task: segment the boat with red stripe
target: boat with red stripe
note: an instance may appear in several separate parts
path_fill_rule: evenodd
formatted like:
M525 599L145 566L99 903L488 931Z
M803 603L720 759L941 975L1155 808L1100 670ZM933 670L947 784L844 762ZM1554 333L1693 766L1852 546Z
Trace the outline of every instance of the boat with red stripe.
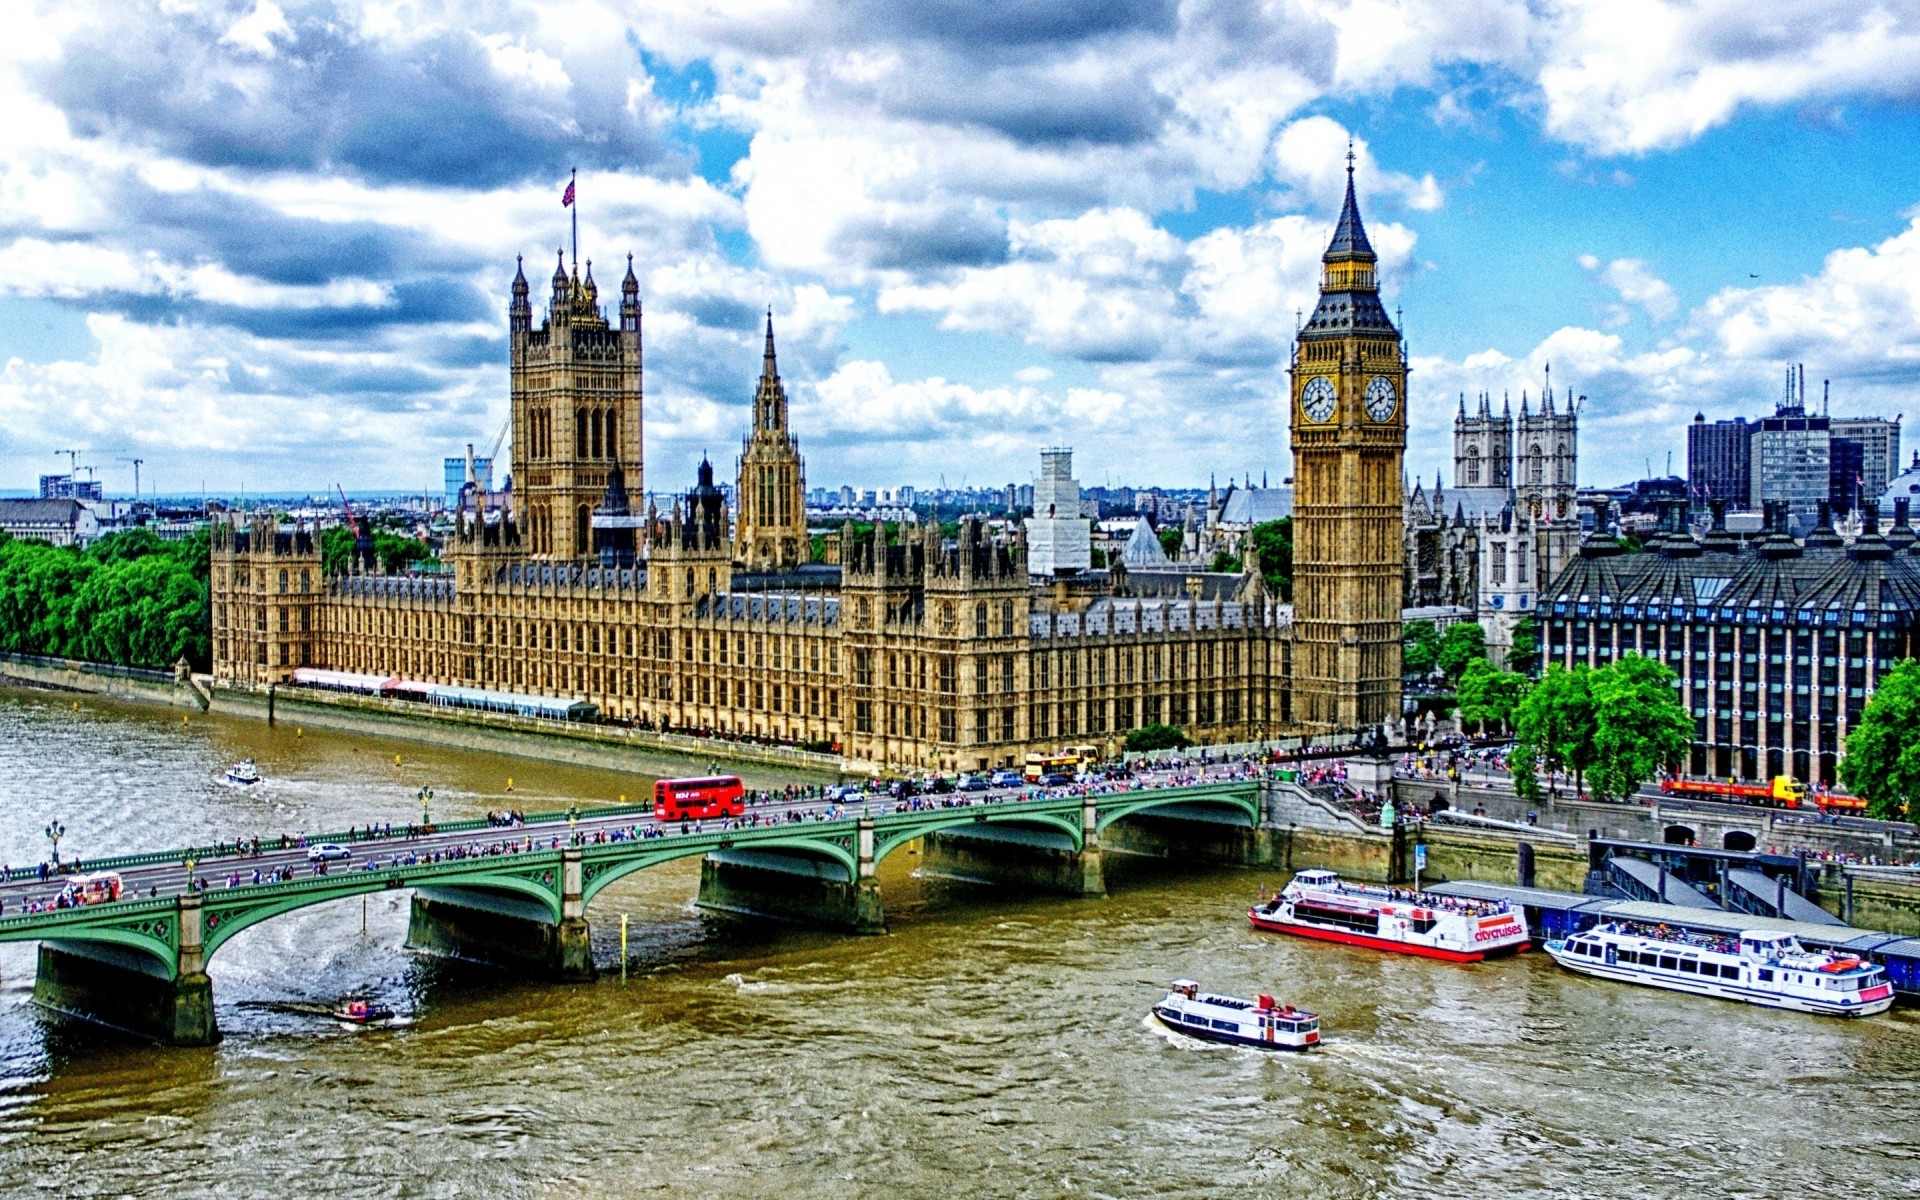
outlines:
M1410 889L1346 881L1329 869L1299 871L1278 895L1249 909L1248 918L1254 928L1342 944L1459 962L1472 962L1527 949L1530 933L1523 912L1507 902L1447 897Z

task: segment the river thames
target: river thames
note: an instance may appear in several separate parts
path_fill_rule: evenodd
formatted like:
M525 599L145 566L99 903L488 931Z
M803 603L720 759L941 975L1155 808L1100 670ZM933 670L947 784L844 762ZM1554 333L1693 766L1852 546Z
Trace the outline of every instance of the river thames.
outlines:
M600 896L589 913L602 980L586 986L543 985L408 952L402 894L296 912L238 935L210 964L224 1043L211 1050L166 1050L51 1016L32 1006L33 948L0 945L0 1194L74 1196L630 1197L1107 1197L1913 1194L1920 1191L1920 1020L1910 1009L1852 1024L1568 977L1542 955L1465 967L1251 934L1243 908L1267 874L1108 857L1108 899L1072 901L917 878L917 857L901 852L880 866L890 934L860 939L696 911L696 860L639 873ZM417 789L434 786L436 818L638 798L648 778L246 721L0 690L0 859L17 866L45 857L48 820L68 826L63 853L92 854L418 818ZM1239 995L1264 990L1321 1013L1328 1043L1309 1057L1197 1046L1150 1026L1145 1009L1178 974ZM327 1002L365 993L406 1014L401 1026L359 1030L262 1006L275 1001ZM218 780L227 762L254 756L268 782L245 792ZM628 978L620 980L619 915L632 921Z

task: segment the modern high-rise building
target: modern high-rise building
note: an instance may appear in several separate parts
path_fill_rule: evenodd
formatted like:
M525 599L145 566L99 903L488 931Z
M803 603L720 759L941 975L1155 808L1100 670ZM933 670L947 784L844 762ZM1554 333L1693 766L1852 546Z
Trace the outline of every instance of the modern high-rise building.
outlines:
M471 446L467 455L446 457L443 461L445 500L449 508L458 507L462 491L468 482L468 465L471 458L473 473L472 481L480 492L492 491L492 459L488 457L471 457Z
M1758 425L1741 417L1709 423L1701 412L1697 414L1688 431L1688 486L1692 505L1703 509L1717 501L1727 506L1743 508L1752 502L1752 439Z
M1749 507L1757 509L1772 501L1784 504L1790 513L1803 515L1814 512L1820 504L1828 502L1831 495L1831 436L1828 417L1809 416L1801 405L1781 406L1774 415L1758 421L1751 442Z
M1399 718L1401 693L1401 605L1404 569L1402 480L1407 424L1405 345L1380 300L1374 254L1358 211L1350 155L1346 193L1333 240L1324 254L1319 302L1297 337L1292 362L1291 446L1294 460L1295 632L1294 685L1297 717L1312 729L1356 729Z
M104 497L103 484L97 480L79 480L70 475L44 475L39 477L40 498L50 500L82 500L101 501Z
M1882 494L1895 476L1900 473L1901 445L1901 422L1899 418L1891 420L1874 417L1830 417L1829 427L1832 438L1846 440L1860 446L1860 460L1855 489L1857 496L1871 499Z

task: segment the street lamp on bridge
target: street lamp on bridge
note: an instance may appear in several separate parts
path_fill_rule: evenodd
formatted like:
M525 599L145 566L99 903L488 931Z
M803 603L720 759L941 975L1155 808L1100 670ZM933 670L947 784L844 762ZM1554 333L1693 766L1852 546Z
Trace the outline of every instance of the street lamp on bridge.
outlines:
M423 832L431 832L430 804L433 798L433 789L429 786L422 786L417 796L422 806L422 822Z
M45 829L45 835L51 844L51 858L52 864L56 870L60 867L59 844L61 838L67 833L67 827L57 818L50 821Z

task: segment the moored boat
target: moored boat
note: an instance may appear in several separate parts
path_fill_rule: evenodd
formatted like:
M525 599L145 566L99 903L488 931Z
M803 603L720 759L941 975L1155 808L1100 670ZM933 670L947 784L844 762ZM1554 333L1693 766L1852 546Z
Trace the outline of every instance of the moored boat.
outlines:
M1318 1015L1289 1005L1277 1005L1271 995L1262 994L1253 1000L1202 992L1195 980L1174 980L1166 996L1153 1006L1152 1013L1167 1029L1199 1039L1266 1050L1307 1050L1320 1042Z
M1604 924L1567 938L1548 941L1544 950L1562 967L1581 974L1771 1007L1824 1015L1857 1017L1883 1012L1893 1004L1893 987L1879 966L1857 958L1805 949L1792 934L1767 931L1744 931L1736 938L1694 935L1668 929L1616 922Z
M250 785L260 783L262 778L253 759L246 759L226 767L225 778L229 783L240 785Z
M1248 910L1249 921L1255 928L1346 944L1466 963L1526 949L1530 937L1524 913L1504 901L1484 901L1440 896L1415 890L1344 881L1332 870L1317 869L1298 872L1278 895Z

